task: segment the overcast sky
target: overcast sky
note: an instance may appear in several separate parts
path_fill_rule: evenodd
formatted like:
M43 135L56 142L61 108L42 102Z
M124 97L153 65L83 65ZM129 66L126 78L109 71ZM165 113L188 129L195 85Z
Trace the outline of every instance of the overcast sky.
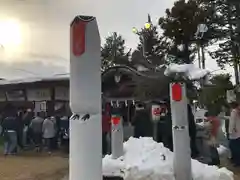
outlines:
M10 55L5 54L0 52L0 77L7 78L20 78L28 76L34 76L49 75L59 73L63 73L68 71L69 55L69 24L75 15L83 14L96 16L98 21L100 32L103 39L111 32L116 31L123 35L126 40L127 46L134 48L138 41L138 37L131 32L132 27L142 27L147 18L147 13L151 14L153 21L157 22L157 17L164 16L165 10L173 5L174 0L88 0L0 0L0 21L8 19L13 19L19 21L23 32L23 36L21 48L21 53L15 52ZM214 61L208 58L207 67L211 70L219 69Z

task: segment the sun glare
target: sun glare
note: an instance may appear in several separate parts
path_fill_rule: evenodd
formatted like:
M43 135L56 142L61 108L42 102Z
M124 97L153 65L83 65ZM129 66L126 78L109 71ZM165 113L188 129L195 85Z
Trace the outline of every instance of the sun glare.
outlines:
M22 39L22 35L20 23L18 21L12 20L0 20L0 45L8 50L13 50L13 51L18 49L21 44Z

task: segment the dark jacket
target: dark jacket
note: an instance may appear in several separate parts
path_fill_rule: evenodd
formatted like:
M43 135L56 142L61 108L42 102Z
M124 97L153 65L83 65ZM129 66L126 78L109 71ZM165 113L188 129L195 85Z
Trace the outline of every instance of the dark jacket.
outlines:
M188 118L189 130L190 142L191 152L192 158L193 158L197 157L199 153L196 146L196 135L197 131L196 129L196 125L193 113L192 112L191 106L189 105L187 106L188 110Z
M32 112L27 112L23 117L23 122L25 126L29 126L33 118L34 117Z
M60 119L60 129L63 130L68 130L69 128L69 119L70 118L64 117Z
M134 135L136 138L143 137L151 137L152 135L152 126L153 126L151 121L150 118L149 113L145 110L140 110L136 112L136 114L133 119L133 126L135 126L134 131Z
M16 117L12 116L13 117L7 117L3 120L2 125L3 130L4 132L8 130L13 130L17 132L19 129L19 124Z
M161 138L163 138L163 142L165 146L169 148L171 150L173 149L172 134L172 122L171 111L169 110L165 118L164 119L164 123L160 124L164 127L158 129L162 129L163 133L160 135L165 136ZM192 155L192 157L196 157L198 153L197 151L196 144L196 126L193 113L190 105L187 106L188 119L189 133L190 139L190 143Z
M192 110L190 105L188 105L187 109L188 107L188 118L189 130L189 134L191 138L196 138L196 124L194 118L194 114L193 116Z

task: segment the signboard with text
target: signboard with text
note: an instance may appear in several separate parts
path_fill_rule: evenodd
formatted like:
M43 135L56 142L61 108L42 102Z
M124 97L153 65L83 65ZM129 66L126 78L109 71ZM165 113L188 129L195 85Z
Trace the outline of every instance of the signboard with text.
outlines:
M50 89L46 88L41 88L43 89L28 89L27 92L27 97L28 101L47 101L51 100L51 93Z
M7 91L6 96L7 96L7 100L10 101L24 101L25 99L25 95L23 90L14 90L10 91Z

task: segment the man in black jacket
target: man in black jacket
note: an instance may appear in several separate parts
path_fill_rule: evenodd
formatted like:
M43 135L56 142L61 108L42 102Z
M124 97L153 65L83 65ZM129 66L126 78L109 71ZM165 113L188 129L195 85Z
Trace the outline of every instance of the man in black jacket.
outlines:
M19 128L18 125L17 119L15 114L13 113L8 113L8 116L5 118L4 119L2 123L3 132L4 140L4 154L7 155L15 154L17 149L17 133Z
M188 107L188 118L189 130L190 140L191 154L192 158L196 158L197 157L199 153L196 146L196 125L193 113L192 114L192 109L190 105L188 103L187 109Z
M196 158L198 155L198 151L196 145L196 126L193 113L192 112L191 106L189 104L187 105L188 121L189 130L190 142L191 154L192 158ZM162 129L166 130L164 132L164 136L163 141L164 145L172 151L173 151L172 128L172 118L171 116L170 105L168 104L165 105L168 107L168 111L166 116L165 119L164 128Z
M136 109L136 113L133 119L133 123L132 123L134 127L134 137L138 138L141 137L152 137L152 123L150 119L150 115L143 104L138 104Z

